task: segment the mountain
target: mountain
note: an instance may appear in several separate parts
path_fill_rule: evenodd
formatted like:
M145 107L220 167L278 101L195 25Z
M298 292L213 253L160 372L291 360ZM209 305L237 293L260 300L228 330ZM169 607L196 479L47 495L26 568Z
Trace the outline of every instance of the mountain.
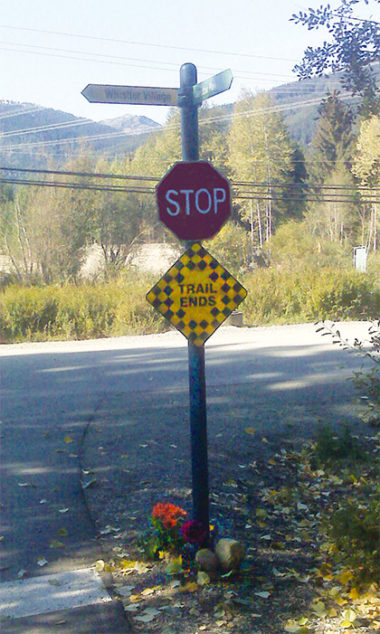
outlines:
M118 117L101 121L100 124L108 126L125 133L133 135L147 133L151 132L161 127L160 124L145 116L123 115Z
M98 122L80 118L68 113L28 103L19 103L0 100L0 166L6 166L30 168L43 168L50 164L61 166L80 148L84 148L98 156L115 157L133 153L135 149L145 141L148 135L159 130L161 126L156 122L144 116L123 115L119 117ZM278 110L282 115L288 127L290 135L303 146L309 145L315 131L318 115L318 107L323 97L329 92L338 89L346 103L355 104L355 100L341 87L341 76L337 74L323 77L291 82L268 90ZM216 113L226 115L225 128L226 132L230 123L233 104L217 107ZM373 66L380 85L380 63Z
M115 156L119 154L132 153L145 139L148 134L160 127L158 123L146 117L132 116L127 115L99 123L86 119L82 119L65 112L28 103L22 103L0 100L0 166L41 168L50 163L62 165L81 147L85 147L98 155Z

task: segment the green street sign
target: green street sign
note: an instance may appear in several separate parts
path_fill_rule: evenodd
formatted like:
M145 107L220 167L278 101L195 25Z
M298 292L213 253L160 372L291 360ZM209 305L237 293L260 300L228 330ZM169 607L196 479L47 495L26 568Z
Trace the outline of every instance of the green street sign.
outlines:
M194 104L199 104L203 101L227 90L231 87L233 77L231 69L227 69L193 86L193 96Z

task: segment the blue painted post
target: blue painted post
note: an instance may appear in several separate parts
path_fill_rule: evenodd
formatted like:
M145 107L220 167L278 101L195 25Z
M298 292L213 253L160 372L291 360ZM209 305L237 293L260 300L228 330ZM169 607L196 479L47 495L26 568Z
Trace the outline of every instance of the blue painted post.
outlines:
M209 495L208 472L207 433L206 392L204 346L196 346L189 340L188 347L190 410L191 445L193 499L193 513L194 519L200 522L207 530L207 536L204 546L209 543ZM183 161L199 161L198 108L193 99L193 87L197 82L197 70L194 64L186 63L181 66L180 73L179 105L181 109L181 125L182 157Z

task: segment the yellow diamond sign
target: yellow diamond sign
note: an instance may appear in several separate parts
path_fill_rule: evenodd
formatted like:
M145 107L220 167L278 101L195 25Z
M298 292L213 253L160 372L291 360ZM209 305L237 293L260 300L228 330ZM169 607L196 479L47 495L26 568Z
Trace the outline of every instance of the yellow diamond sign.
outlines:
M201 243L194 243L163 276L159 281L146 295L147 301L196 346L202 346L205 342L246 297L247 292L241 284L205 250Z

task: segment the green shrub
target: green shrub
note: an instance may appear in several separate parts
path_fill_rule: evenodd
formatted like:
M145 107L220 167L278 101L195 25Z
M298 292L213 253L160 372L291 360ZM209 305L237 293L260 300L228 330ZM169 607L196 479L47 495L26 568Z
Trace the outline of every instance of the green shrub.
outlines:
M0 293L0 335L4 341L46 340L50 338L59 339L78 339L131 334L143 334L160 332L169 328L168 324L146 301L145 295L157 279L147 275L140 275L130 269L124 277L110 283L37 287L7 286ZM288 271L271 268L258 270L238 278L248 290L248 296L242 306L245 325L299 323L324 319L369 319L380 315L380 288L374 275L331 269L311 269Z
M344 425L343 429L338 431L333 430L330 425L322 425L317 429L316 440L313 446L312 459L313 466L337 466L346 462L354 463L358 461L365 460L367 456L360 442L352 435L348 425Z
M374 276L358 273L352 270L322 269L309 269L290 271L269 268L258 270L246 276L243 282L248 291L248 297L242 305L245 325L255 325L275 323L299 323L303 321L315 321L323 319L367 319L376 318L380 313L380 289Z
M380 488L377 488L367 501L357 502L346 501L331 518L331 524L328 530L329 536L336 549L336 558L346 567L352 570L356 581L369 583L380 582Z

